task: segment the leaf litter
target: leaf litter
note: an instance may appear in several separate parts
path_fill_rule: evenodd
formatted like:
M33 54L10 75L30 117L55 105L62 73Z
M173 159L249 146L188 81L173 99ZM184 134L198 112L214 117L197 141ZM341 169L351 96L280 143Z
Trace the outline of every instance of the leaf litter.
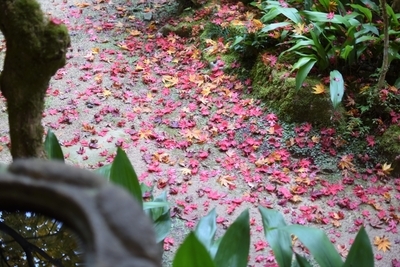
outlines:
M359 169L354 159L359 155L340 154L339 149L344 144L334 129L327 128L316 133L307 122L289 130L273 112L264 107L259 100L248 98L245 94L251 84L248 80L243 81L223 71L225 64L220 58L212 67L200 58L203 53L219 55L228 49L220 40L206 40L206 50L200 51L198 35L183 37L170 33L165 36L157 30L165 24L177 25L180 19L171 15L171 11L176 7L174 1L132 2L122 3L99 0L91 2L72 3L68 0L42 3L43 8L68 26L72 40L67 65L56 74L49 87L43 122L55 132L62 144L70 163L92 168L96 168L112 161L117 147L124 148L132 161L141 181L168 192L175 228L165 242L165 265L169 264L173 253L189 230L194 228L199 218L216 206L219 235L246 208L250 208L252 239L249 266L273 266L274 257L263 236L262 225L256 208L260 205L281 211L288 222L323 228L344 257L358 229L364 225L375 248L376 266L398 266L396 251L400 249L396 237L400 220L400 179L391 179L385 183L380 178L390 176L391 166L388 162L368 169ZM216 9L209 7L195 11L192 19L196 21L235 18L240 9L236 4L223 2ZM290 152L292 147L313 148L335 159L337 172L328 174L311 157L300 158ZM4 127L0 140L3 149L9 143L8 135ZM141 10L154 15L150 21L142 20L142 12L133 10ZM3 161L10 161L7 148L1 150L0 155ZM325 92L322 84L313 89L317 95ZM8 125L3 115L1 125ZM368 143L374 146L371 136Z

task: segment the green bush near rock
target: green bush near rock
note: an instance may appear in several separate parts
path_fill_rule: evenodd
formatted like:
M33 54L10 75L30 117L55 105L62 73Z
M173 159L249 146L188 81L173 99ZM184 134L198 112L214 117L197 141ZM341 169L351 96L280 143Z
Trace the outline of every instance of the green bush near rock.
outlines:
M331 103L327 94L313 94L312 87L320 83L320 79L314 79L310 77L305 80L306 85L296 91L295 79L289 76L290 68L283 65L276 66L281 63L277 63L273 66L267 66L262 60L262 56L259 56L250 73L251 78L253 81L253 87L252 92L256 97L264 100L268 107L272 108L278 114L280 118L288 122L310 122L317 125L330 125L333 108Z

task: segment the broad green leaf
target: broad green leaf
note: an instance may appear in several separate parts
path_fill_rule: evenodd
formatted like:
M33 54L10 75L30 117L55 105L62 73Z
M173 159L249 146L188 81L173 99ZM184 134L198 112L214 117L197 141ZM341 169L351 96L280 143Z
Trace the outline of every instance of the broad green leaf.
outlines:
M337 267L343 265L342 259L326 235L322 230L303 226L299 225L291 225L286 227L280 228L286 231L290 234L294 234L308 249L318 264L322 267Z
M283 216L278 211L274 210L267 209L260 206L259 211L261 215L264 229L265 236L273 251L277 262L280 267L290 267L292 260L292 243L290 235L286 232L278 228L286 226Z
M352 13L354 14L348 14L344 16L338 15L334 15L332 19L328 18L328 13L313 11L302 11L301 14L303 14L308 20L313 21L321 23L327 23L342 24L346 26L348 28L351 26L353 26L361 24L355 17L359 15L355 12Z
M293 65L292 70L298 69L305 65L311 61L315 60L315 58L311 57L303 56L305 57L302 57Z
M205 247L209 252L214 239L214 238L217 227L216 224L216 214L215 209L212 209L209 213L209 214L201 218L197 225L194 233L195 233L198 239Z
M319 0L320 4L325 8L325 11L328 11L330 6L330 1L328 0Z
M296 90L299 90L301 87L305 79L312 68L317 61L317 60L314 59L312 57L307 63L300 67L296 75L295 82L296 80Z
M397 79L394 84L395 87L399 88L400 86L400 77L398 78Z
M277 9L281 14L285 16L296 24L302 23L303 21L300 15L298 10L295 8L290 8L278 6Z
M170 231L172 222L171 219L169 211L159 216L154 222L153 220L153 225L156 237L156 242L158 243L164 240L168 235Z
M317 64L318 64L321 69L325 69L329 64L329 62L324 48L320 42L320 37L318 37L312 30L310 33L312 37L314 44L314 45L313 49L317 52L318 58Z
M361 0L361 1L364 5L369 7L370 8L374 11L378 13L380 12L380 9L378 5L372 0Z
M215 256L214 262L216 266L221 267L246 267L248 259L250 244L250 234L249 217L249 213L246 209L233 223L227 230L222 239L219 245L218 250Z
M151 201L149 202L143 202L143 210L146 210L158 208L169 208L169 203L167 202L161 202Z
M378 36L379 36L379 31L377 27L371 24L369 24L365 23L367 24L362 24L362 28L366 30L367 30L367 32L370 32ZM355 35L357 37L361 36L366 33L366 31L364 34L362 31L363 30L356 32ZM361 35L356 35L360 33L361 32Z
M190 233L183 242L178 249L175 255L173 262L173 267L213 267L217 266L213 262L209 254L201 242L199 241L194 233Z
M365 36L360 36L360 37L356 39L356 44L357 44L367 41L375 41L379 39L380 38L368 35L363 35Z
M60 160L64 162L64 156L61 147L57 138L55 134L49 129L48 129L44 144L44 149L48 159L55 160Z
M330 72L330 95L333 106L335 108L339 105L342 99L344 92L344 81L342 76L340 72L336 70Z
M286 22L278 22L280 23L275 23L269 24L263 27L261 31L262 32L268 32L272 30L274 30L278 28L284 27L291 24L292 23Z
M153 221L158 220L156 219L166 213L169 213L169 206L162 206L164 207L155 208L151 209L151 213ZM166 191L163 191L161 195L153 199L152 203L168 203L167 198Z
M268 11L269 12L265 14L261 19L262 22L265 23L266 23L274 19L279 15L280 15L280 11L275 8L277 7L274 7L274 8Z
M368 236L364 228L365 227L361 227L351 247L343 267L361 266L364 267L374 267L374 259L372 247Z
M306 258L296 253L295 254L295 265L296 263L298 267L312 267L312 265L308 262ZM294 265L293 267L295 267Z
M355 9L357 9L364 14L369 22L373 21L372 20L372 13L370 9L362 6L358 4L350 4L351 7Z
M172 222L170 215L169 204L167 201L167 195L165 191L161 195L155 198L150 202L144 202L143 207L153 220L156 237L156 241L159 242L163 241L170 231ZM150 210L146 210L146 205L153 206Z
M235 40L234 41L231 45L232 48L234 48L239 44L245 39L243 36L236 36Z
M108 182L110 179L110 175L112 164L106 164L108 165L103 165L103 166L99 168L94 170L94 172L98 174L107 179Z
M397 19L396 15L390 5L386 4L386 9L388 14L390 18L390 23L388 24L392 24L392 23L397 26L400 24Z
M388 58L389 64L395 59L400 59L400 54L398 52L398 48L393 46L390 46L388 52Z
M124 151L119 147L118 147L116 156L112 164L110 172L110 181L123 187L131 193L132 195L139 203L142 207L142 194L140 186L138 180L137 176L129 159Z
M347 45L344 49L343 48L340 54L340 57L346 60L348 59L349 55L353 50L354 48L354 46Z
M213 242L209 251L210 254L213 259L214 259L217 252L222 239L222 238L223 237L219 238Z

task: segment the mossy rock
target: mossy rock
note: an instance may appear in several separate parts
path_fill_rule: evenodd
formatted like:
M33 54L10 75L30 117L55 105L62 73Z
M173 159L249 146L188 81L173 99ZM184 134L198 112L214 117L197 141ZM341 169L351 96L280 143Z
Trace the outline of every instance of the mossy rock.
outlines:
M253 83L253 93L256 97L264 100L267 105L279 115L281 119L287 122L295 122L300 123L305 122L309 122L319 126L324 126L331 125L331 117L333 112L333 108L328 95L312 94L312 87L321 82L321 79L307 78L303 84L307 84L297 91L295 87L295 78L287 77L290 70L282 64L278 62L273 66L266 66L262 61L260 55L250 73Z
M388 160L392 165L393 170L392 173L394 175L400 175L400 125L391 125L385 132L383 135L377 138L378 142L378 149L382 156Z
M171 33L173 33L181 37L182 37L186 38L191 37L192 33L193 25L189 23L181 23L175 26L168 24L160 28L159 32L164 36L166 37L167 36Z

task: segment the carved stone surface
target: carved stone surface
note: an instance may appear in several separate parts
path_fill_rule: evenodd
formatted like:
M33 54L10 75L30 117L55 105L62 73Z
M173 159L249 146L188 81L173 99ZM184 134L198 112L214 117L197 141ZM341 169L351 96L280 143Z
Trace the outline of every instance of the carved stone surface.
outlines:
M161 253L158 246L155 242L152 223L142 210L139 204L124 190L107 182L92 172L65 165L60 162L43 161L34 159L18 160L11 164L7 173L0 173L0 210L28 210L42 213L63 222L76 232L82 240L85 253L85 260L86 266L96 266L100 267L113 266L125 267L123 266L152 267L161 266Z

